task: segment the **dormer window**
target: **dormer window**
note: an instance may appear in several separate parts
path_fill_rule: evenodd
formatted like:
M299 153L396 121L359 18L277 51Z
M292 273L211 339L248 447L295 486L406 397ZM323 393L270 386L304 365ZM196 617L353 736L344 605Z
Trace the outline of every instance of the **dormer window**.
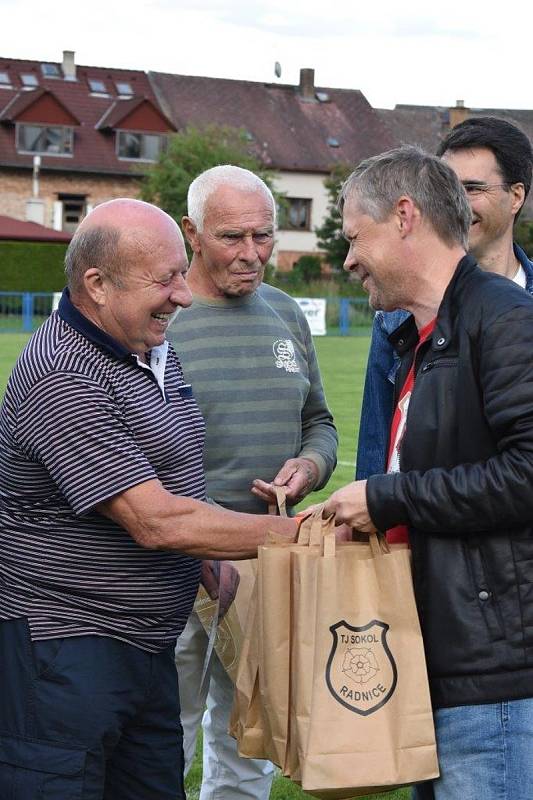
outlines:
M0 87L11 88L12 88L12 86L10 78L8 73L4 71L0 71Z
M89 87L91 92L101 94L107 94L107 89L104 81L97 79L89 78L88 81Z
M38 85L38 80L37 76L33 73L22 73L20 76L22 83L24 87L32 88Z
M130 83L128 82L117 81L115 84L118 95L124 97L129 96L127 97L133 96L133 91Z
M61 77L58 65L51 63L41 63L41 70L44 77L51 78L57 78Z
M119 130L117 133L117 154L120 159L155 162L158 158L166 140L165 136L161 135L136 132L124 131Z
M19 123L17 126L17 152L22 153L40 154L47 155L68 156L72 155L73 149L73 128L64 126L50 126Z

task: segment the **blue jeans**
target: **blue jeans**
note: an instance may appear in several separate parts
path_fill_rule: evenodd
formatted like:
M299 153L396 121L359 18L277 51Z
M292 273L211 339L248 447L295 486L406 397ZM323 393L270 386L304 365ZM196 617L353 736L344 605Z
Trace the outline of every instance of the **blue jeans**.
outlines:
M435 712L436 737L441 777L430 784L425 784L412 790L414 800L430 800L432 783L434 800L531 800L533 796L533 698L515 701L440 709Z
M0 623L0 800L150 800L176 800L185 798L183 783L183 759L177 678L173 655L173 646L158 654L151 654L113 638L85 636L31 642L27 620L21 618Z

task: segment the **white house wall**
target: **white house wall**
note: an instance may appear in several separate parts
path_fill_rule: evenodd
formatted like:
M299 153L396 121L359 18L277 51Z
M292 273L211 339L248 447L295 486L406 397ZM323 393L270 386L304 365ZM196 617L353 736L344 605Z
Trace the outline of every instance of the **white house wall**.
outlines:
M281 172L276 174L274 186L276 190L288 197L297 198L311 199L311 231L283 230L278 230L277 235L276 250L274 256L281 251L288 251L304 253L312 253L318 250L315 228L321 225L327 210L328 198L324 183L326 174Z

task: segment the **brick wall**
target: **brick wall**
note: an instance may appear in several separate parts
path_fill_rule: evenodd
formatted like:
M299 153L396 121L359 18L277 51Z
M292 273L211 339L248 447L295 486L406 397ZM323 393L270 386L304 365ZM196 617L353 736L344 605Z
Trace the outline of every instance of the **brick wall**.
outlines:
M41 172L39 178L39 197L45 201L45 212L44 223L48 228L53 226L53 204L58 198L58 193L64 193L86 195L87 203L94 205L119 197L138 197L138 183L130 177L94 177L82 175ZM32 173L28 170L12 170L0 169L0 214L22 220L26 220L26 201L32 197Z

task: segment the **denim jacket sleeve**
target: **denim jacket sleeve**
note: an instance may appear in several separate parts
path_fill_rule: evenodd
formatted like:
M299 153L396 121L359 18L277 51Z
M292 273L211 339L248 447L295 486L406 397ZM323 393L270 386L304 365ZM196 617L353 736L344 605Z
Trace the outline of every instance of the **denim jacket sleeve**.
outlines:
M400 310L392 312L377 312L374 318L364 389L358 441L356 469L356 479L365 479L374 474L384 473L386 453L393 408L394 381L399 362L397 355L388 340L388 336L410 315L406 312Z

